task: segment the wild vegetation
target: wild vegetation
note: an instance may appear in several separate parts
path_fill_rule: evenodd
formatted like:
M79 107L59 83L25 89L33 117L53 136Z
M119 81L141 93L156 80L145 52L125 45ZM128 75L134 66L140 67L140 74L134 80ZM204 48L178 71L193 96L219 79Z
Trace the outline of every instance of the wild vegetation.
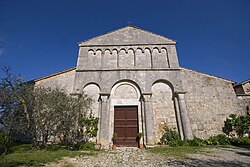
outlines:
M68 94L62 89L56 88L54 89L42 87L34 87L33 82L25 82L20 75L16 75L11 73L9 68L3 67L4 77L0 78L0 123L4 126L0 131L0 154L2 154L0 163L9 162L8 158L14 157L22 157L19 148L20 147L24 156L30 154L29 159L35 158L35 155L46 154L52 154L51 151L57 156L51 156L51 159L60 157L60 155L80 155L79 152L73 151L82 149L89 150L94 149L94 144L89 142L91 138L96 137L98 128L98 123L99 119L93 116L90 109L92 102L91 98L89 97L83 92L74 96ZM22 143L17 144L19 141L30 144L27 147ZM26 148L23 150L23 145ZM45 157L50 157L48 156L42 155Z
M235 137L235 136L242 137L245 135L248 135L250 138L250 115L242 115L230 114L228 118L226 119L224 128L223 129L223 130L228 136Z
M195 136L193 140L181 140L180 136L178 132L167 127L165 127L165 131L163 135L160 140L160 144L164 145L168 145L172 147L183 146L199 146L220 145L232 145L236 146L241 145L250 145L250 134L249 136L250 130L250 116L248 115L240 115L232 114L225 120L225 125L223 129L226 134L219 134L215 136L211 136L210 138L206 139L201 139L196 137Z

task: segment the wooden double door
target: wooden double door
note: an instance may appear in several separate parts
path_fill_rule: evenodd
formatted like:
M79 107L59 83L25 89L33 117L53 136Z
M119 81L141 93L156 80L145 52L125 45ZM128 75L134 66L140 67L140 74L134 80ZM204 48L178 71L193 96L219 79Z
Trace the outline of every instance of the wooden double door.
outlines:
M136 106L115 106L114 111L114 133L118 134L117 135L116 144L118 146L137 147L138 145L137 137L138 129L138 107Z

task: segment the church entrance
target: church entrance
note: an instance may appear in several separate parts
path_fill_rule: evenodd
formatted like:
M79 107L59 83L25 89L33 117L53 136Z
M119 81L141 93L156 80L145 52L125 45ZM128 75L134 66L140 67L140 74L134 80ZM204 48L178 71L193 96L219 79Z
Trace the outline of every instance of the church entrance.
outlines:
M115 106L114 109L114 133L118 134L117 135L116 145L119 146L137 147L138 145L137 139L138 127L138 107L136 106Z

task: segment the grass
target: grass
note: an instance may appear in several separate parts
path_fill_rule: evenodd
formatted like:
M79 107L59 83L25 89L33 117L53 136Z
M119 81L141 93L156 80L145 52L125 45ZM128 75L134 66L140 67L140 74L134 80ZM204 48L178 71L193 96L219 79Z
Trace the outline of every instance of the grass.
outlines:
M201 149L205 147L193 147L187 146L171 147L165 146L161 146L159 147L149 148L146 150L152 153L160 154L164 156L166 156L178 158L182 158L186 157L187 154L191 154L200 153L203 151Z
M92 156L97 154L97 151L92 151L94 150L88 151L74 151L63 149L59 149L54 151L42 150L33 150L31 149L31 145L27 144L22 144L11 148L10 152L8 154L0 156L0 167L7 166L21 166L19 165L28 166L41 166L41 165L46 163L58 161L64 157L86 156Z

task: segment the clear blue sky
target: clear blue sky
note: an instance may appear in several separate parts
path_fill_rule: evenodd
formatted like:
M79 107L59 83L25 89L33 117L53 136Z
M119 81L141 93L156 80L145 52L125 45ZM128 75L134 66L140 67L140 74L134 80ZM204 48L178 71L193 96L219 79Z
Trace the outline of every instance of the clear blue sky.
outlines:
M0 67L9 66L12 68L14 73L20 73L27 80L38 78L52 73L72 67L76 65L78 50L77 43L127 25L130 20L134 26L177 40L177 48L180 64L183 67L218 76L239 82L250 78L250 0L138 0L40 0L0 0Z

